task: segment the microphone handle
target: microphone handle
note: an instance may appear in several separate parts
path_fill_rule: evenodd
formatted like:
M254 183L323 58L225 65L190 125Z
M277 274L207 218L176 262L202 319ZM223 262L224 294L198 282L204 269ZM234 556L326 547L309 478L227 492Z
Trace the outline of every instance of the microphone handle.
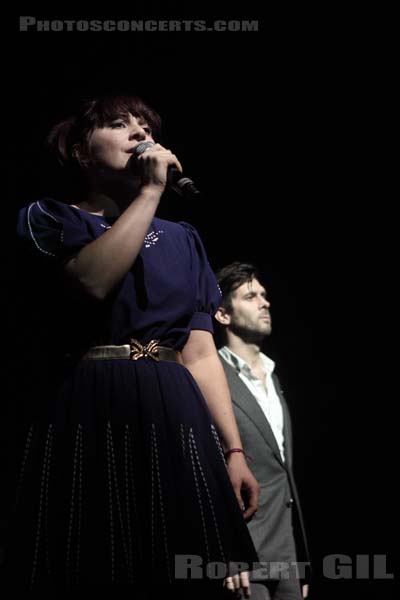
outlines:
M195 197L199 197L200 193L193 181L189 178L184 176L179 170L174 167L169 167L167 174L167 180L169 185L175 192L184 197L189 198Z
M174 167L169 167L167 174L167 181L170 187L178 194L188 199L199 197L200 193L193 181L189 178L184 176L179 170ZM153 146L154 142L147 142L143 141L138 143L135 149L135 155L138 156Z

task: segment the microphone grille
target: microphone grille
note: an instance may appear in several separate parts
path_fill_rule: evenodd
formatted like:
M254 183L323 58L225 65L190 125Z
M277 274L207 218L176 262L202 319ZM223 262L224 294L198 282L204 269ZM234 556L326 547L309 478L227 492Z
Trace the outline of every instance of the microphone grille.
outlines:
M134 150L133 154L134 156L138 156L140 155L153 146L154 146L154 143L149 141L143 141L138 143Z

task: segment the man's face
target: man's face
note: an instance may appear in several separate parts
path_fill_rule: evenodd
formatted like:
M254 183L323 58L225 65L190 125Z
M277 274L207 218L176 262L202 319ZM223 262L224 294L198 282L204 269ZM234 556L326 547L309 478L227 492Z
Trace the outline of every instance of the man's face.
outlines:
M258 341L271 333L271 318L269 310L270 304L266 297L266 290L255 277L250 281L243 284L233 293L232 300L232 310L229 314L229 319L228 328L237 335L249 341Z

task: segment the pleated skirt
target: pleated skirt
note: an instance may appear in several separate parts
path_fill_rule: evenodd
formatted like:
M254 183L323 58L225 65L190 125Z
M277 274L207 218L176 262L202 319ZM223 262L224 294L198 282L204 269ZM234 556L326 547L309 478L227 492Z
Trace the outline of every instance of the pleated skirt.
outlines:
M21 457L15 506L11 522L6 561L6 577L18 587L25 589L60 589L83 590L98 586L119 586L136 591L138 598L156 597L168 589L176 597L192 595L218 597L230 563L240 563L240 570L258 559L231 485L218 436L202 394L188 370L179 363L136 360L85 360L70 369L58 389L47 394L39 417L27 423Z

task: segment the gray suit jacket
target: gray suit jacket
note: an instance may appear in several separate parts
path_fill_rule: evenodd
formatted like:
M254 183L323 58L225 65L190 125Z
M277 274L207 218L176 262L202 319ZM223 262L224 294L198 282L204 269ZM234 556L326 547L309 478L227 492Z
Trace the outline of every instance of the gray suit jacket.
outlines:
M293 561L297 553L297 560L309 562L308 549L298 495L292 472L292 435L289 411L277 377L273 373L273 381L282 405L284 421L284 442L285 462L283 462L276 440L268 421L258 403L241 379L235 369L220 357L229 385L234 410L244 449L252 457L248 461L248 465L261 487L261 491L258 511L248 525L253 541L261 562ZM292 526L292 512L294 508L297 512L299 533L296 537L295 545Z

